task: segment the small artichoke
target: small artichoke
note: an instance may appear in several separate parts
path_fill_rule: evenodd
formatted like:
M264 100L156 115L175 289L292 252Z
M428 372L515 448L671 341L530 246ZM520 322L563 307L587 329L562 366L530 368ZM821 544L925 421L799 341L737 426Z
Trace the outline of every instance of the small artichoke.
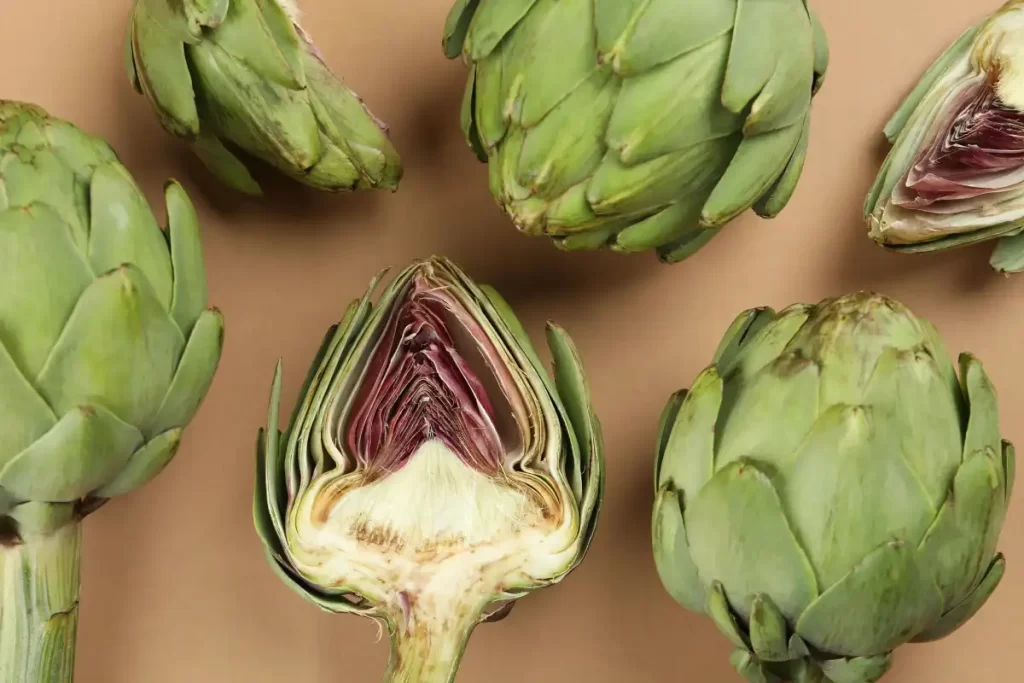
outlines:
M549 323L548 340L554 360L554 381L549 379L525 332L508 306L493 289L475 284L452 262L436 258L413 264L399 273L373 306L371 301L379 276L328 333L285 433L278 432L280 365L274 381L268 428L259 435L254 518L272 566L287 584L326 611L356 613L384 624L392 637L392 656L386 680L395 683L448 683L454 679L465 645L478 622L504 617L520 596L560 581L582 561L594 532L604 484L602 440L577 352L563 329Z
M885 127L884 133L893 146L879 172L864 208L871 238L886 249L908 253L928 252L997 240L990 263L998 272L1024 271L1024 0L1012 0L991 16L968 29L931 66Z
M821 25L803 0L481 0L457 0L449 16L442 43L449 59L461 55L471 69L461 114L464 134L481 161L489 161L491 192L521 232L548 236L564 249L610 248L624 253L654 250L664 262L679 262L706 244L725 224L751 207L762 217L775 217L791 199L801 173L807 148L812 96L822 84L828 61L827 42Z
M979 360L966 353L959 358L959 376L935 327L895 301L873 294L857 294L782 310L754 309L738 317L719 346L711 366L671 400L663 416L657 456L653 540L657 568L665 588L683 607L708 614L737 648L731 662L751 683L872 683L889 668L893 649L905 643L937 640L953 632L977 612L1000 583L1006 563L995 551L1015 477L1013 445L1001 440L996 393Z
M173 181L166 186L169 233L162 232L141 192L108 145L32 105L0 101L0 679L6 683L70 682L77 618L80 519L108 499L138 488L159 473L175 455L183 433L210 386L222 353L223 321L220 312L207 308L207 290L196 214L184 190Z
M128 72L136 90L146 95L167 132L186 140L205 165L226 184L248 194L260 194L260 188L236 150L261 159L292 178L318 189L332 191L398 188L403 166L384 126L369 111L360 99L332 74L306 32L298 25L298 10L292 0L135 0L126 43Z

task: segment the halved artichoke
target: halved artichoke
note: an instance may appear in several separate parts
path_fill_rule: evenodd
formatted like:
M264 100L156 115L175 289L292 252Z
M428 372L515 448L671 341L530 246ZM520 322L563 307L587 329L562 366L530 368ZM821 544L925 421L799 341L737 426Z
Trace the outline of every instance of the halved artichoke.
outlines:
M990 264L1000 272L1024 271L1024 0L1012 0L991 16L966 30L929 69L885 127L885 134L893 146L866 201L864 211L872 240L891 250L909 253L935 251L998 239Z
M561 580L582 561L595 529L604 481L601 432L576 350L563 329L549 323L548 340L554 357L555 379L551 382L516 315L492 288L475 285L455 264L436 258L414 264L399 273L374 306L370 301L380 276L329 332L310 373L290 425L283 434L277 430L281 371L275 375L268 429L260 433L254 516L272 565L285 582L326 611L355 613L385 623L393 639L388 681L443 683L453 680L466 642L477 623L505 615L517 598Z

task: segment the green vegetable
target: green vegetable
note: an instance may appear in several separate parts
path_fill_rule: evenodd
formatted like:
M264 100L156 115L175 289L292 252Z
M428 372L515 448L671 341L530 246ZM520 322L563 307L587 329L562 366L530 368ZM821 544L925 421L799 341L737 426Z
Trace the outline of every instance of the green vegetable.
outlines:
M489 166L491 192L523 233L550 236L561 249L609 248L622 252L654 250L664 262L680 262L706 244L726 223L752 207L761 217L774 217L786 206L795 190L806 156L812 97L822 84L828 61L827 41L821 25L803 0L458 0L449 15L442 44L449 59L461 55L471 69L461 117L468 143Z
M906 253L929 252L997 240L990 263L998 271L1007 273L1024 271L1024 0L1013 0L989 17L968 29L935 61L886 126L884 133L893 146L864 205L871 238L886 249Z
M80 521L109 498L131 492L157 475L176 454L183 432L210 387L221 353L224 324L220 312L206 308L207 290L196 214L182 187L172 181L166 188L169 233L162 232L138 187L107 144L29 104L0 101L0 681L7 683L57 683L71 681L78 610Z
M262 160L300 182L322 190L396 189L402 176L402 165L384 127L355 95L332 74L306 32L298 25L298 10L290 0L136 0L127 38L129 75L137 91L147 96L166 131L189 142L194 152L217 177L238 191L258 195L261 190L237 151Z
M667 591L684 607L708 614L737 648L731 662L751 683L872 683L889 669L893 649L905 643L938 640L961 626L981 608L1003 577L1005 562L995 551L1014 480L1014 447L1001 439L996 393L979 360L968 354L961 355L958 374L936 329L900 304L882 296L863 293L775 311L755 308L738 317L723 339L711 365L698 376L689 391L674 396L663 416L657 456L653 542L658 572Z
M554 381L548 377L523 328L507 304L493 289L475 284L451 261L435 258L406 267L372 304L379 276L362 299L351 304L340 323L329 330L285 433L277 430L281 367L275 377L267 431L260 432L254 518L272 567L289 586L327 612L351 612L381 622L391 635L392 655L386 681L393 683L449 683L455 676L465 645L478 623L504 617L521 596L560 581L582 561L595 530L604 482L602 439L577 351L563 329L549 323L547 335L554 362Z

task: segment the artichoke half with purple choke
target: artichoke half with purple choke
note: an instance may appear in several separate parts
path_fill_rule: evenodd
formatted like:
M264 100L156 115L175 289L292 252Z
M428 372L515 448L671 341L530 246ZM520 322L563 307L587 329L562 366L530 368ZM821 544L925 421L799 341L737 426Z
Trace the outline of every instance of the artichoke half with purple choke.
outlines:
M871 238L886 249L906 253L930 252L995 240L995 248L990 260L992 267L1003 273L1024 271L1024 1L1012 0L992 15L965 31L930 67L885 127L885 135L893 146L879 172L864 208Z
M575 347L562 329L550 323L547 332L555 369L552 382L515 314L493 289L475 284L455 265L437 257L403 269L373 304L379 277L327 335L286 431L277 430L281 371L275 377L268 428L260 433L254 517L272 566L286 583L326 611L355 613L385 624L392 638L392 656L386 680L396 683L447 683L454 679L466 643L477 623L505 615L518 598L561 580L582 561L595 529L604 483L601 429L590 405L589 391Z

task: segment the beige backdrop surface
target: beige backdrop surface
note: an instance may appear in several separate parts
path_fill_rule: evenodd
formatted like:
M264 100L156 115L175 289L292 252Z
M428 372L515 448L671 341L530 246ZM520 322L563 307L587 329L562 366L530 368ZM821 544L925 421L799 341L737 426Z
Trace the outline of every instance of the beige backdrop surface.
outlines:
M212 300L227 316L227 341L219 374L173 465L151 485L102 509L87 521L77 683L360 683L381 680L388 646L370 621L322 613L290 592L269 570L251 523L255 431L263 424L273 364L285 357L284 403L290 407L323 333L380 268L441 251L504 292L534 335L552 318L571 331L587 364L608 447L608 500L589 559L563 584L523 600L508 620L477 629L462 667L459 682L740 683L726 661L730 648L711 623L676 606L659 586L649 550L651 452L659 413L670 392L688 384L709 359L723 331L741 309L765 304L777 307L859 289L875 289L900 299L939 326L953 352L970 349L981 357L998 384L1005 435L1024 445L1024 275L1005 280L987 269L990 245L944 255L909 257L889 256L868 242L858 215L881 152L879 128L921 71L970 21L998 6L998 0L851 0L814 2L831 37L832 66L814 109L811 149L801 186L788 209L772 223L746 215L688 263L661 267L653 257L559 253L543 240L518 236L489 199L486 172L464 146L457 120L465 69L442 56L438 39L450 0L305 0L306 23L330 63L390 126L408 169L401 191L394 195L325 197L284 182L269 186L265 200L249 200L221 190L176 142L163 134L142 98L133 93L122 71L122 33L131 0L0 0L0 97L33 101L110 141L156 205L166 177L180 178L199 205ZM1010 567L999 592L971 623L944 642L901 649L888 682L1019 681L1024 621L1024 495L1012 505L1001 543Z

